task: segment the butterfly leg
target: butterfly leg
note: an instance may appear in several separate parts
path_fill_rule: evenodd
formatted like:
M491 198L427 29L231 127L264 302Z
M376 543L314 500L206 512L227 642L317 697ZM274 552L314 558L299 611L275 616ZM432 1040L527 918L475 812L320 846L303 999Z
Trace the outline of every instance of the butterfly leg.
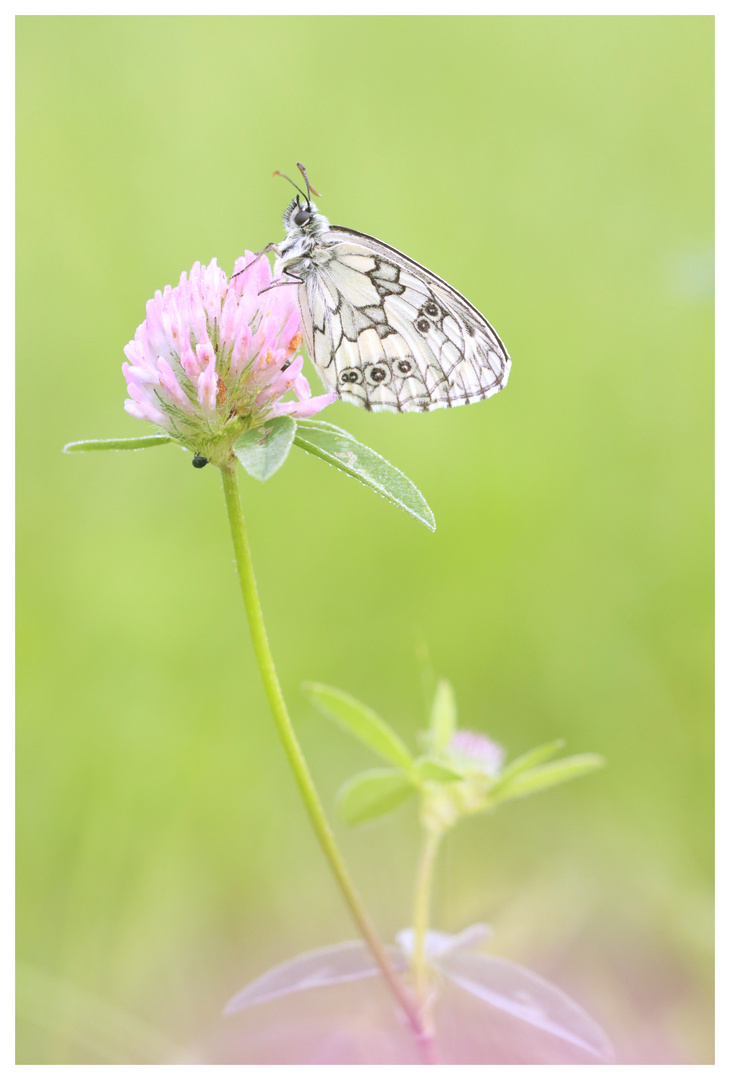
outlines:
M236 277L245 272L253 266L255 262L265 254L272 250L276 250L277 246L274 242L269 244L259 252L255 254L254 258L242 269L231 276L231 280Z
M258 293L258 296L277 287L285 286L297 283L302 284L304 280L299 277L284 269L283 273L286 274L289 280L281 280L274 282L266 288Z

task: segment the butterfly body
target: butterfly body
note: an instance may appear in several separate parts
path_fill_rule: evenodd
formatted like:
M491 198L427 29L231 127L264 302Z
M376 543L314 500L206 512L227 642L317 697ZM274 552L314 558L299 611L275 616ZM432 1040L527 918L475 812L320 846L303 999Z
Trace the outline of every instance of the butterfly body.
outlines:
M329 223L309 198L304 205L296 197L283 215L287 237L273 248L277 255L276 272L297 282L304 337L309 355L326 388L345 400L373 411L425 411L483 400L505 387L512 363L502 341L483 315L452 287L423 266L373 237Z

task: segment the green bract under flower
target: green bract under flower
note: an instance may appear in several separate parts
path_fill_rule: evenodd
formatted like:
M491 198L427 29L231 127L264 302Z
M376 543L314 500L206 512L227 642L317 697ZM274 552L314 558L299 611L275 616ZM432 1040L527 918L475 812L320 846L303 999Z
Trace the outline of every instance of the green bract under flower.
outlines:
M272 278L269 262L248 252L236 262L234 276L229 280L213 259L207 267L195 262L189 276L184 272L177 287L168 286L147 303L147 316L124 351L128 362L122 365L130 397L124 404L129 415L154 423L199 456L221 465L230 458L232 444L244 432L277 416L311 417L337 398L333 393L313 397L302 371L303 357L296 354L303 338L295 285L271 286ZM281 400L291 390L297 400Z

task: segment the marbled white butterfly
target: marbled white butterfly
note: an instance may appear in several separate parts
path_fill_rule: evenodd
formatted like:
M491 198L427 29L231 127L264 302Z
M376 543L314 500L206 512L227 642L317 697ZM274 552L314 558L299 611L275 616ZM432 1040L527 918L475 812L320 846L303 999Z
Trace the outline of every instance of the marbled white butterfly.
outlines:
M284 213L285 240L268 248L276 253L275 278L281 273L297 284L305 342L311 359L327 390L334 391L344 400L373 411L426 411L484 400L505 387L512 364L506 349L492 325L464 296L426 268L381 241L351 229L331 225L311 200L312 189L303 164L297 163L306 183L306 195L301 189Z

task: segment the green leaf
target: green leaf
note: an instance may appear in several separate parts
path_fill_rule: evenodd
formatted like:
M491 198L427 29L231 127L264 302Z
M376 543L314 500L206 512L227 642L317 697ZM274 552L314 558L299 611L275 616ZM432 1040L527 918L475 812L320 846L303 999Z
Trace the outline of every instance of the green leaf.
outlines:
M341 429L323 421L305 420L299 422L294 443L308 453L318 457L368 486L406 512L410 514L432 531L436 528L434 515L418 488L404 474L376 452L355 440L353 436Z
M395 731L374 711L350 695L340 690L318 683L303 683L302 691L330 718L334 720L384 759L407 770L413 769L413 762L410 752Z
M66 444L63 448L63 453L70 453L100 450L137 450L165 444L174 441L170 435L164 434L154 434L147 436L132 438L76 441Z
M565 746L565 740L561 738L534 748L508 763L502 771L496 783L495 788L501 788L503 784L509 781L515 776L542 763L552 757Z
M582 754L563 759L520 773L505 785L501 784L490 793L495 802L513 798L522 797L592 772L606 764L605 758L597 754Z
M294 440L297 426L295 421L289 416L280 416L268 420L261 426L251 429L242 435L233 446L234 454L245 470L253 477L263 482L272 476L286 460Z
M450 743L457 726L457 709L455 695L452 684L446 678L442 678L438 681L430 718L430 732L432 749L436 751L445 750Z
M445 783L457 781L463 779L464 774L444 765L440 762L428 757L424 757L415 761L415 766L417 773L422 780L440 783Z
M407 775L399 770L379 769L359 774L343 785L338 796L338 807L343 820L350 825L355 825L389 813L416 791Z

